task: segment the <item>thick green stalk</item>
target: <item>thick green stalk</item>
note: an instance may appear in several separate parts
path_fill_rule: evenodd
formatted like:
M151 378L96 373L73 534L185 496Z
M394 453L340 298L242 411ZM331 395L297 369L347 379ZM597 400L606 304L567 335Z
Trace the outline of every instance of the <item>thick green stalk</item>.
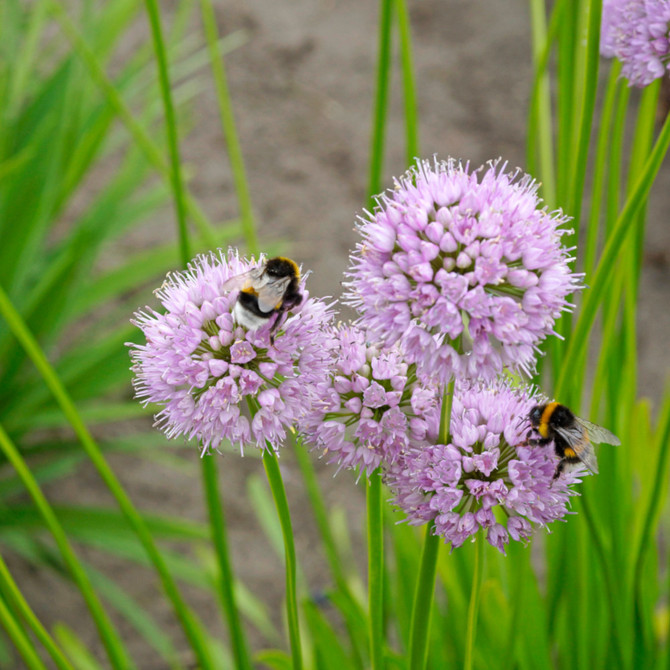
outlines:
M440 537L435 534L434 522L432 520L426 527L421 557L420 569L416 585L410 626L409 659L409 670L423 670L426 664L432 607L434 595L437 563L441 541Z
M286 605L293 670L300 670L302 666L301 644L298 611L296 582L297 564L292 527L287 497L280 470L277 454L269 443L263 453L263 463L271 490L280 522L284 544L286 568Z
M30 627L37 638L42 644L56 665L61 670L76 670L57 645L49 633L36 616L12 576L2 556L0 556L0 587L6 601L10 599L15 609L21 617Z
M391 35L393 0L380 0L380 22L378 34L378 56L376 93L373 120L369 174L369 206L371 210L374 204L373 196L381 192L382 188L382 178L388 98L388 88L390 68Z
M439 555L440 541L439 537L434 534L434 524L432 521L427 527L422 552L420 569L416 585L410 625L409 660L409 670L424 670L427 657L427 647L435 586L437 560ZM441 414L438 440L439 444L447 445L450 440L451 415L455 383L453 379L444 390L441 408Z
M472 670L474 647L475 642L481 591L481 587L483 579L483 567L484 539L483 532L480 532L475 542L475 560L473 570L473 576L472 585L467 617L467 622L465 646L464 670Z
M31 641L19 622L14 616L7 606L2 598L0 598L0 623L15 646L27 666L28 670L47 670L46 666L39 658Z
M165 561L155 544L145 522L134 506L87 429L68 393L34 337L17 311L9 300L3 288L0 286L0 313L44 380L81 443L85 451L109 490L116 500L119 507L138 537L161 580L162 585L203 668L214 668L206 643L203 627L183 600L175 582L169 572Z
M165 117L166 134L171 168L170 175L178 227L180 248L182 258L190 259L190 245L187 226L183 183L178 145L178 138L177 121L172 98L168 67L167 55L163 36L159 9L157 0L145 0L145 5L150 22L155 55L158 68L159 80Z
M215 454L203 456L201 460L203 482L205 490L207 506L209 514L209 523L218 562L219 573L217 577L218 593L228 624L236 670L251 670L253 666L250 659L248 645L236 602L234 590L234 576L228 543L223 505L223 499L220 493L218 483L218 471Z
M216 19L211 0L201 0L201 8L202 18L210 59L210 63L216 87L217 97L223 133L226 141L240 212L243 233L248 251L252 254L257 254L259 249L252 204L245 170L244 161L237 133L231 98L229 92L223 58L219 45Z
M94 622L113 668L124 670L130 666L131 662L125 651L122 641L115 629L68 540L66 534L29 468L2 426L0 426L0 448L19 476L53 537L74 581L82 595Z
M383 658L384 640L384 600L383 595L384 573L384 553L382 484L381 473L376 469L370 476L366 489L367 517L368 573L368 595L370 648L371 670L382 670L384 666Z
M396 0L395 5L400 41L400 57L402 68L402 76L405 118L406 146L406 162L409 167L419 155L419 127L417 115L416 89L413 72L411 34L411 25L405 0Z

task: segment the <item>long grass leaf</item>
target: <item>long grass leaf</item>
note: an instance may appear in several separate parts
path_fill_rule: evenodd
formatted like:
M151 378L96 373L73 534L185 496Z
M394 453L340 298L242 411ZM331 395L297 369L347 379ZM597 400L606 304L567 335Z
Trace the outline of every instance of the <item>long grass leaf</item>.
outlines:
M234 181L237 198L240 210L240 216L244 238L248 251L252 254L257 254L259 249L252 203L244 165L244 161L236 128L232 104L227 82L223 57L219 45L215 14L211 0L201 0L201 13L210 59L210 63L216 87L217 97L222 128L226 143Z
M121 640L74 552L61 525L22 457L0 425L0 447L19 475L56 542L63 558L86 603L97 628L111 664L115 668L127 668L132 665Z
M17 650L25 662L29 670L48 670L39 657L29 637L20 622L6 604L4 600L0 597L0 622L15 646Z
M26 351L65 414L93 464L137 535L160 577L164 589L189 639L200 652L204 667L212 667L208 660L202 627L184 601L161 556L143 520L113 472L87 429L68 394L42 351L16 310L0 286L0 312Z

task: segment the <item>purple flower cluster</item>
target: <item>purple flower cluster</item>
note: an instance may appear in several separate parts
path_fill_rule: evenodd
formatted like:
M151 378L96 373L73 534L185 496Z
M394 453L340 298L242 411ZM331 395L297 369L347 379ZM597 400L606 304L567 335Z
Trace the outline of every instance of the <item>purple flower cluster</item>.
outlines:
M307 441L323 451L331 463L337 463L341 467L359 469L359 473L371 473L381 466L388 467L397 461L411 445L423 444L436 438L439 425L439 406L437 389L424 387L417 382L414 366L408 366L400 349L393 347L382 350L366 342L364 331L353 326L342 326L335 331L335 365L332 376L317 386L318 398L302 429Z
M630 85L644 87L661 77L670 66L670 0L604 0L602 10L601 37L600 50L604 57L615 57L622 62L622 73L629 81Z
M352 257L346 300L359 311L361 324L387 345L400 341L408 362L416 364L420 379L434 378L443 385L453 377L492 380L506 367L528 371L534 367L537 344L553 331L555 321L569 306L566 298L580 286L578 276L570 271L568 252L561 244L565 216L540 209L536 182L518 172L508 174L494 162L476 171L453 161L421 161L396 182L395 188L377 199L378 206L358 223L363 240Z
M146 344L132 345L135 394L146 404L157 403L164 406L156 417L157 424L170 438L180 435L201 440L204 453L219 446L224 439L243 446L252 442L263 449L268 444L276 450L284 439L288 428L306 414L312 403L314 385L328 375L332 364L329 345L332 311L325 302L304 296L302 303L291 312L270 337L273 318L265 325L250 331L236 324L232 315L239 292L223 289L227 280L257 267L259 263L240 258L235 251L199 256L185 272L171 274L156 293L166 311L159 313L149 308L136 314L134 322L145 334ZM250 401L256 410L251 420L246 403Z
M387 479L393 492L395 504L402 509L412 524L421 524L434 520L435 532L456 548L480 529L485 529L488 542L504 553L509 539L522 540L530 538L533 523L542 526L567 515L569 497L576 494L570 488L585 471L581 468L563 474L554 481L557 458L552 448L523 446L525 426L523 421L536 401L526 391L499 384L487 389L457 390L453 401L450 443L412 449L388 470Z

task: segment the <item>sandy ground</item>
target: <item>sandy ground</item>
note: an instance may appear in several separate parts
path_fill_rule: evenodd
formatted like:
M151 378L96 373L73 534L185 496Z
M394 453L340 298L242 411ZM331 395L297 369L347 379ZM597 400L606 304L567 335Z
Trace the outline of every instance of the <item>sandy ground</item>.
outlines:
M377 3L351 0L251 0L219 3L218 14L222 35L243 28L249 41L229 56L226 66L262 240L289 240L291 256L313 271L310 282L311 293L338 296L349 250L355 245L354 219L365 203L376 47ZM530 80L529 19L525 0L419 0L411 4L422 155L455 156L476 165L501 156L513 166L524 166L524 135ZM670 195L670 171L666 168L655 190L658 195L652 204L640 309L640 394L659 398L667 372L665 352L670 331L670 311L658 305L667 305L670 244L666 221ZM227 455L220 460L226 510L231 524L235 565L246 585L271 605L278 620L284 570L259 529L244 490L248 475L264 475L259 460ZM236 204L213 88L203 94L196 105L194 130L181 144L192 173L192 189L207 212L216 220L236 216ZM196 462L191 473L117 457L112 462L135 502L145 510L205 520ZM100 652L95 633L79 601L54 580L40 573L20 580L29 598L46 621L64 620ZM314 529L294 462L290 456L281 459L294 517L298 552L313 591L326 587L329 580L322 555L314 547ZM187 648L152 579L142 570L127 570L127 564L89 553L99 567L110 570L156 617L181 650ZM360 544L363 521L363 491L346 473L333 480L331 468L319 467L328 504L345 507L356 539ZM399 75L393 79L385 185L405 168ZM49 493L58 498L109 504L96 474L83 467L78 477ZM187 591L196 608L217 636L226 637L211 595ZM141 669L162 668L161 660L122 625ZM152 233L157 240L173 233L173 216L168 212ZM183 452L196 461L196 451Z

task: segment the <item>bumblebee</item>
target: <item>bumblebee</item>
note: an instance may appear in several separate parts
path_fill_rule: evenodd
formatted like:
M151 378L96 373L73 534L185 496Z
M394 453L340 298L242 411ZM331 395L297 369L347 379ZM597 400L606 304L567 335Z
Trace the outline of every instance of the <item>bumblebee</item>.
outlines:
M606 429L576 416L569 408L554 401L533 407L528 416L531 427L526 436L526 444L545 446L553 441L556 454L560 459L554 475L554 480L558 478L568 464L582 463L594 474L599 473L593 443L603 443L613 445L620 445L620 441L616 436ZM534 431L539 434L539 438L532 437Z
M293 260L283 257L275 257L265 261L255 268L227 280L222 287L224 291L239 289L239 295L233 310L233 317L237 323L251 330L256 329L267 323L276 314L276 318L270 330L271 335L279 325L283 313L297 306L302 302L303 296L299 290L300 270L298 266Z

